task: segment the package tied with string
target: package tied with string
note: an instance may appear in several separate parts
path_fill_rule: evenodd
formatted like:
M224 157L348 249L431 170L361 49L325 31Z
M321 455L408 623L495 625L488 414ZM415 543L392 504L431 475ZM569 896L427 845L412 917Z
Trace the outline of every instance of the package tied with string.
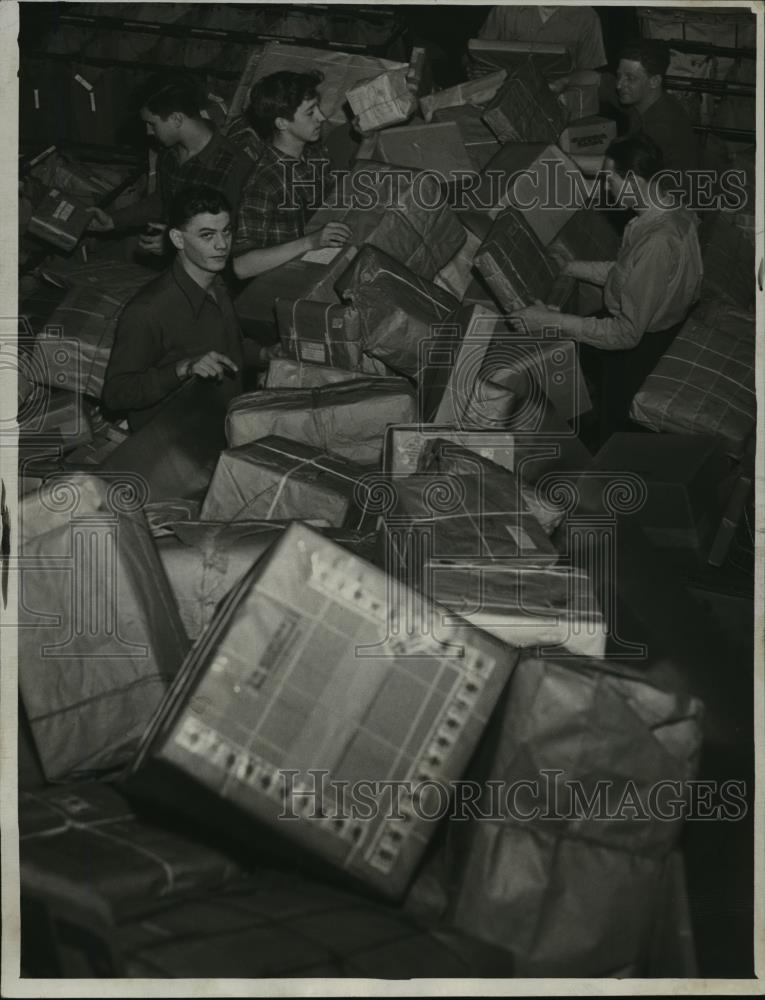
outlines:
M270 435L276 435L306 444L363 465L377 465L381 458L384 436L388 424L414 421L416 417L416 396L411 384L405 379L376 377L309 389L277 389L248 393L234 399L229 406L226 421L226 437L230 447L237 447Z
M417 99L408 87L408 67L386 71L371 79L358 84L347 92L346 97L353 113L357 119L359 131L370 132L406 121L414 112L417 106Z
M365 470L347 459L313 446L274 435L270 435L241 446L228 449L222 453L200 513L201 521L237 522L236 521L321 518L334 527L347 526L359 528L363 521L363 478Z

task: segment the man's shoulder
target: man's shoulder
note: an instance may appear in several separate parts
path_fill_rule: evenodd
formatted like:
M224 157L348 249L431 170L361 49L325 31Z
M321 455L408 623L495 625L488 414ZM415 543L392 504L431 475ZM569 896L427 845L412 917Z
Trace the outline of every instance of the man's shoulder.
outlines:
M143 286L128 302L123 311L123 315L129 312L138 312L155 307L164 300L171 301L178 291L177 286L172 274L172 267L163 272Z
M659 100L651 107L647 113L650 116L653 111L653 117L681 127L691 128L692 125L690 117L683 103L671 94L663 91Z

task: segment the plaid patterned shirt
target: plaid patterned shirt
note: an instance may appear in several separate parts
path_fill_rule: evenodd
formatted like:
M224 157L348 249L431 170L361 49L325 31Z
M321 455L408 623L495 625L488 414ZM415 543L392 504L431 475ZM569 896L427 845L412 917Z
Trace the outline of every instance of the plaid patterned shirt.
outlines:
M284 156L270 144L265 145L262 155L249 178L242 197L233 249L235 256L253 249L260 249L290 242L304 236L306 223L315 210L324 203L332 182L327 151L320 142L308 145L300 160Z
M181 163L174 148L164 149L159 155L157 165L158 178L163 207L167 208L178 191L187 186L201 184L208 185L223 193L231 204L235 217L246 181L253 168L252 161L241 148L216 130L205 147L197 154Z

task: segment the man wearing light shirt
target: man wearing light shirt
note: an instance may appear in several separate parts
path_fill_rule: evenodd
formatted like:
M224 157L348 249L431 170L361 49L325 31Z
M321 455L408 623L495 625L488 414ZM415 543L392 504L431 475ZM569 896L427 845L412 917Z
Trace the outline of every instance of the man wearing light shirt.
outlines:
M697 233L698 220L692 212L671 202L652 180L664 167L660 149L648 137L640 135L613 141L604 156L608 188L621 206L633 208L637 216L627 225L616 261L572 261L565 265L564 274L603 286L604 315L584 317L562 313L540 303L512 313L512 323L533 336L546 328L558 328L562 336L596 349L602 362L606 353L610 354L604 366L604 427L616 428L625 420L632 397L673 340L678 328L700 294L703 269Z

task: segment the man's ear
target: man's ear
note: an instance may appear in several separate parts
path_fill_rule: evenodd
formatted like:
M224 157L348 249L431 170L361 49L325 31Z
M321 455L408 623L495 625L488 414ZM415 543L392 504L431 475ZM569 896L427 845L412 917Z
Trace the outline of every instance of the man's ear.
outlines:
M169 237L172 244L176 250L181 251L184 247L184 238L181 230L174 228L169 228Z
M280 132L284 131L287 127L289 123L288 119L282 116L278 116L274 121L274 130Z
M662 76L659 74L656 74L649 76L648 83L649 83L649 87L653 90L661 89L662 85Z
M179 128L183 125L184 120L186 116L181 111L170 112L167 119L174 127Z

